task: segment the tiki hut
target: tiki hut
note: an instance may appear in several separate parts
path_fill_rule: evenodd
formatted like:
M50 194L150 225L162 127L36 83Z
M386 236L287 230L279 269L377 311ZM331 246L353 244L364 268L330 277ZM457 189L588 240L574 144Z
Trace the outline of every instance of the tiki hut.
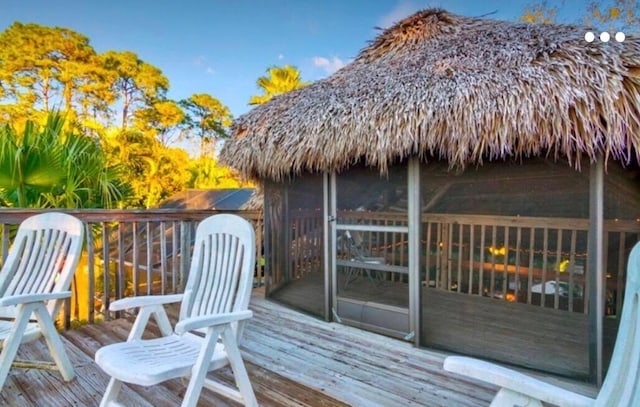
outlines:
M383 31L351 63L324 80L280 96L236 119L232 139L225 144L221 158L246 176L263 181L264 195L267 296L326 319L389 335L421 345L599 382L606 369L620 313L628 252L640 236L640 40L628 37L624 42L585 41L586 28L566 25L533 25L459 16L435 8L418 12Z

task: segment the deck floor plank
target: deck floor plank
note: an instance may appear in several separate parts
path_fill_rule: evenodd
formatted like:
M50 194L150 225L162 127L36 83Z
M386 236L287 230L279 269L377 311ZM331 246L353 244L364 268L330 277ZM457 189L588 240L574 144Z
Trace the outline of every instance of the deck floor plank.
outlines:
M330 324L289 311L279 312L280 307L268 301L256 300L252 306L255 316L246 330L248 346L247 358L253 358L259 355L264 359L255 362L283 369L282 374L289 374L296 380L310 383L314 381L347 400L350 404L359 405L364 400L370 403L374 400L377 405L430 405L437 406L464 405L475 406L489 403L490 398L495 392L495 388L454 379L441 368L445 354L436 354L415 348L405 343L338 324ZM301 363L315 367L306 372L296 368ZM302 320L305 330L296 329ZM277 360L269 359L270 355L279 355Z
M446 353L415 348L411 344L336 323L328 323L264 299L260 291L255 291L251 305L254 316L246 327L241 349L260 406L272 407L421 406L488 406L496 388L444 372L441 367ZM93 361L96 350L107 344L125 340L133 320L131 316L86 326L63 333L63 340L76 371L76 379L65 383L57 372L32 369L12 369L0 396L0 405L27 407L97 406L109 379ZM187 385L186 381L176 379L151 387L124 385L120 400L126 405L143 407L179 405ZM51 360L43 340L21 345L19 359ZM204 388L198 406L238 407L238 403L226 399ZM231 370L226 368L209 375L214 379L227 383L234 381ZM145 336L158 335L157 327L151 324ZM170 307L169 312L171 320L177 319L178 307ZM573 389L587 388L586 393L591 393L587 387L576 384Z

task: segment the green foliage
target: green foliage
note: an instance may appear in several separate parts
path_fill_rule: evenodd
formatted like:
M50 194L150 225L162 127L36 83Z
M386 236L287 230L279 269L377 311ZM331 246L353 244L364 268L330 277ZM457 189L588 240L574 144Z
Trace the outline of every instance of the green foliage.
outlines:
M173 139L172 134L177 130L179 125L185 120L185 113L177 102L170 100L163 100L155 103L148 107L139 109L135 112L134 123L134 128L152 134L156 134L162 143L166 145Z
M238 188L246 186L246 183L242 183L228 167L220 166L213 158L207 157L201 157L198 159L192 160L189 166L190 179L188 183L188 188L203 189Z
M0 194L4 203L9 206L28 207L37 207L42 206L42 195L48 192L55 186L62 184L65 176L64 172L61 147L57 137L62 127L62 120L58 117L51 117L41 132L34 122L27 122L24 132L21 136L10 125L4 125L0 130Z
M259 77L256 83L259 88L263 91L263 95L258 95L250 97L249 105L256 105L265 103L275 96L307 86L310 82L303 82L301 78L301 74L298 69L290 65L285 65L281 67L274 66L267 69L267 75Z
M585 8L580 19L572 23L582 23L588 26L613 32L622 31L626 33L637 33L640 29L640 1L636 0L611 0L606 2L598 1L585 2ZM550 1L545 0L526 6L523 14L520 18L521 21L532 23L543 23L547 24L556 22L559 11L565 6L565 0L555 1Z
M180 105L185 109L186 113L182 124L186 130L195 135L200 141L200 155L202 156L206 153L213 153L216 140L227 137L227 129L231 124L232 116L227 106L223 105L219 100L208 94L194 94L190 98L180 101Z
M556 18L559 6L552 7L548 5L548 3L546 0L539 3L526 6L523 14L519 19L523 22L532 23L536 23L549 24L554 22Z
M169 143L185 134L200 140L201 156L214 150L216 140L225 137L232 120L229 109L216 98L208 94L198 93L183 101L177 102L166 98L169 82L160 69L140 59L136 53L128 51L110 51L100 54L94 50L87 37L70 29L16 22L0 34L0 123L7 123L0 127L0 206L57 207L151 207L172 194L194 184L203 185L231 184L233 175L219 175L222 169L199 168L199 161L192 161L184 150L168 147Z
M585 17L585 24L590 25L599 24L605 26L605 28L613 32L619 31L639 33L640 29L640 2L637 0L613 0L611 4L607 5L594 1L589 4L588 9L588 13Z
M44 126L39 126L30 120L26 123L23 133L19 134L12 126L4 125L0 130L0 196L4 205L19 207L64 207L69 208L114 207L119 202L127 198L130 189L119 181L119 167L107 165L106 157L96 141L84 135L64 130L64 119L58 113L51 113Z
M128 51L123 52L109 51L102 56L105 68L112 73L110 77L112 81L111 86L113 90L118 96L118 100L122 105L121 118L121 127L126 129L131 119L133 109L138 106L151 106L164 98L169 85L168 79L162 74L161 70L139 59L135 53Z
M104 96L103 94L97 95L97 86L100 72L96 54L87 37L68 29L42 26L35 24L23 24L17 22L0 34L0 83L2 83L2 96L8 103L3 105L3 115L14 123L18 120L34 119L34 112L40 110L46 113L55 110L73 111L76 105L86 103L93 96ZM20 109L10 109L11 105L20 106Z
M151 134L138 131L113 128L106 132L102 137L103 147L110 161L115 164L124 168L122 179L126 185L130 185L133 191L133 197L126 202L127 207L143 207L148 208L156 206L160 201L181 190L187 185L190 175L187 169L189 160L187 153L181 149L167 147L161 143Z

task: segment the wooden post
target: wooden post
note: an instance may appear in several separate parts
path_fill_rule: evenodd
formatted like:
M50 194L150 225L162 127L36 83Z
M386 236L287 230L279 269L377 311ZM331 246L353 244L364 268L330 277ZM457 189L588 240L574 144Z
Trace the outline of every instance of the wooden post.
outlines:
M334 286L332 280L334 274L333 269L335 263L336 249L335 222L334 213L335 215L335 209L333 205L330 205L330 174L325 172L323 176L323 213L325 221L323 224L323 245L324 249L323 254L324 286L324 305L323 314L325 321L331 321L331 315L330 310L333 305L333 291L331 288Z
M420 163L417 157L413 157L409 160L408 167L408 254L409 276L409 328L410 334L413 333L413 342L415 346L420 346L420 304L421 282L420 273L420 235L421 225L420 221L421 217L420 210Z
M590 186L589 190L590 200L589 210L590 214L590 219L588 235L588 256L589 288L591 292L589 299L589 355L590 377L598 386L602 386L603 376L603 357L602 353L603 339L604 284L605 280L603 257L603 249L604 229L603 225L604 195L604 173L602 156L592 163L590 169Z

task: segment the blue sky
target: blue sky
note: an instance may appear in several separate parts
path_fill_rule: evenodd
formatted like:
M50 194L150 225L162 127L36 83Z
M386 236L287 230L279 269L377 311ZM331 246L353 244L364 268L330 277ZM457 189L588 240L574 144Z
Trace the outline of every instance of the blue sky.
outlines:
M69 28L88 36L97 53L109 50L134 51L142 59L160 68L170 81L169 97L178 100L196 93L209 93L228 106L236 117L250 109L247 103L251 96L260 93L255 84L256 79L264 74L268 66L290 64L300 68L304 80L316 80L327 76L350 60L380 32L373 27L384 27L422 8L440 7L452 12L469 16L479 16L495 12L491 17L497 19L516 20L531 1L509 0L210 0L0 0L0 31L16 21ZM575 21L586 9L587 0L550 0L549 4L562 4L560 21Z

